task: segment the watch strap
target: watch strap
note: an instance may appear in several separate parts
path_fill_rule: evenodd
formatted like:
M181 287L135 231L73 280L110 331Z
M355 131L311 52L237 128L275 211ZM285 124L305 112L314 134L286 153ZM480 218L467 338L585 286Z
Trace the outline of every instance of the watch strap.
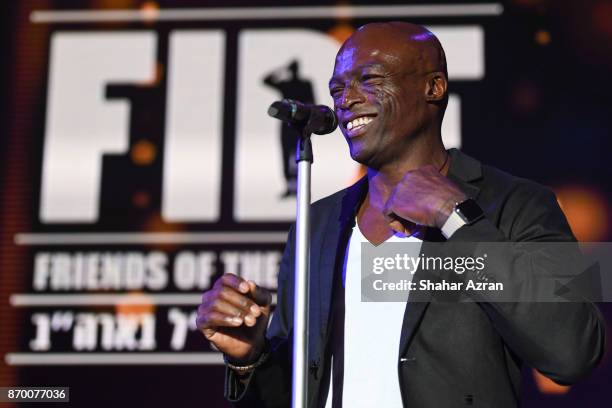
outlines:
M466 200L456 203L452 212L442 227L441 231L445 238L448 239L460 228L465 225L473 224L475 222L484 217L484 213L476 201L468 197Z
M467 222L454 210L453 210L441 229L442 235L448 240L458 229L467 224Z

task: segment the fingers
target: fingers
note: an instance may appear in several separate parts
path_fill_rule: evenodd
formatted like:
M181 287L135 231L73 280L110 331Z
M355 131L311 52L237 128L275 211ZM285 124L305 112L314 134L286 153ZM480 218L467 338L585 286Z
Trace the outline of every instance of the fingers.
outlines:
M254 282L245 280L233 274L223 274L215 283L211 289L203 294L202 303L198 309L197 325L200 330L222 327L237 327L243 325L250 327L255 326L258 318L264 314L264 307L266 316L268 312L267 306L271 303L271 294L266 290L257 286Z
M202 312L198 311L196 322L198 329L201 330L216 328L221 327L237 327L241 325L244 319L214 311L210 311Z
M233 274L225 274L220 279L222 285L230 287L244 295L248 295L257 305L265 307L270 305L272 297L269 291L259 286L254 281L247 281ZM239 299L234 297L235 301ZM214 284L216 285L219 280Z
M217 312L234 319L239 324L244 323L248 326L252 326L256 323L256 318L261 315L261 311L257 305L249 298L245 295L238 293L234 289L227 287L222 287L206 294L207 298L202 305L203 308L202 313L211 312Z
M424 173L428 173L434 175L439 175L439 171L437 167L432 164L427 164L429 165L422 166L421 168L414 170L417 171L421 171Z
M390 209L387 209L386 206L383 212L383 215L388 224L394 222L392 221L396 221L399 219L395 213Z
M220 298L226 301L239 311L238 317L244 318L244 321L247 326L251 326L255 324L255 319L262 314L259 306L255 304L255 302L245 295L240 294L229 288L224 288L220 294Z
M389 223L389 227L394 231L407 235L407 231L403 224L398 220L394 220L390 222Z
M244 294L248 293L250 288L247 282L241 278L233 274L228 273L223 275L215 282L215 286L220 285L226 286L232 288L240 293Z
M253 305L253 301L250 298L250 291L251 289L247 281L233 274L223 274L215 283L214 289L218 291L220 296L227 300L229 302L239 307L239 308L247 310Z
M402 223L400 219L394 211L394 204L395 192L393 192L385 204L383 208L383 216L392 230L399 232L404 232L405 230Z
M395 203L394 205L395 197L395 191L393 191L388 199L385 204L382 210L384 216L388 223L392 222L394 220L398 218L394 212Z
M271 293L267 290L263 288L258 286L254 281L248 281L249 288L251 296L255 303L260 306L265 307L270 306L272 298Z
M220 313L228 318L228 319L237 323L242 323L242 320L246 315L245 311L241 308L237 307L221 298L219 298L212 302L208 305L204 304L200 305L199 310L203 311L210 310L215 312Z

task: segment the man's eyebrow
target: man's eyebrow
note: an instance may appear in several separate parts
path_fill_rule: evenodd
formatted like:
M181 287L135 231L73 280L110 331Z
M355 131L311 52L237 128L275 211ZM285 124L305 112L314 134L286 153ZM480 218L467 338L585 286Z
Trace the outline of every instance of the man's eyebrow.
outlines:
M371 63L365 64L360 67L361 69L362 70L370 68L375 69L382 69L384 70L385 68L383 64L372 62L374 63Z
M328 88L330 88L335 85L340 83L341 81L335 77L333 77L329 80L328 84Z

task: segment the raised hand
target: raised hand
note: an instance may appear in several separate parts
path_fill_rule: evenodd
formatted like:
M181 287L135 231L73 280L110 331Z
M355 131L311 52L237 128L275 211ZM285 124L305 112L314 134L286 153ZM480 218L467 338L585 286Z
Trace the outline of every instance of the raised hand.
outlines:
M233 274L225 274L216 281L211 289L202 295L202 304L198 307L197 322L197 327L211 343L234 361L247 363L254 362L263 350L265 343L265 334L270 312L271 295L269 291L256 285L253 281L247 281Z
M393 229L401 231L401 219L417 224L441 228L450 215L456 203L466 199L465 194L452 182L438 171L434 166L429 165L407 172L394 189L383 210L385 217Z

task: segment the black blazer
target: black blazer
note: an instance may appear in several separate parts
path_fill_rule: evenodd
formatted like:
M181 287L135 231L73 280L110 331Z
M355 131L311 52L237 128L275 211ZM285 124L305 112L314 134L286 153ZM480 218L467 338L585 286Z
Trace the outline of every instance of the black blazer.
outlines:
M560 384L571 384L585 376L597 365L603 354L605 342L604 324L596 307L588 301L576 303L502 303L492 302L446 303L430 301L411 295L404 315L396 373L389 373L389 380L399 380L404 406L413 408L476 407L518 407L521 399L521 367L524 362ZM458 242L571 241L575 240L552 192L536 183L515 177L479 162L455 149L450 149L451 161L448 177L479 203L486 217L471 225L460 228L448 241ZM354 224L356 210L367 192L367 178L350 187L312 204L312 229L310 294L309 355L310 368L308 381L309 407L324 407L329 388L329 341L333 278L342 267L348 236ZM272 352L268 361L254 371L245 385L239 382L231 370L226 370L225 396L238 407L291 407L291 357L293 306L294 235L292 230L280 265L277 304L267 335ZM425 240L443 240L438 231L431 229ZM350 407L348 396L344 396L344 405ZM496 280L509 278L501 275L491 277ZM420 279L419 270L413 279Z

